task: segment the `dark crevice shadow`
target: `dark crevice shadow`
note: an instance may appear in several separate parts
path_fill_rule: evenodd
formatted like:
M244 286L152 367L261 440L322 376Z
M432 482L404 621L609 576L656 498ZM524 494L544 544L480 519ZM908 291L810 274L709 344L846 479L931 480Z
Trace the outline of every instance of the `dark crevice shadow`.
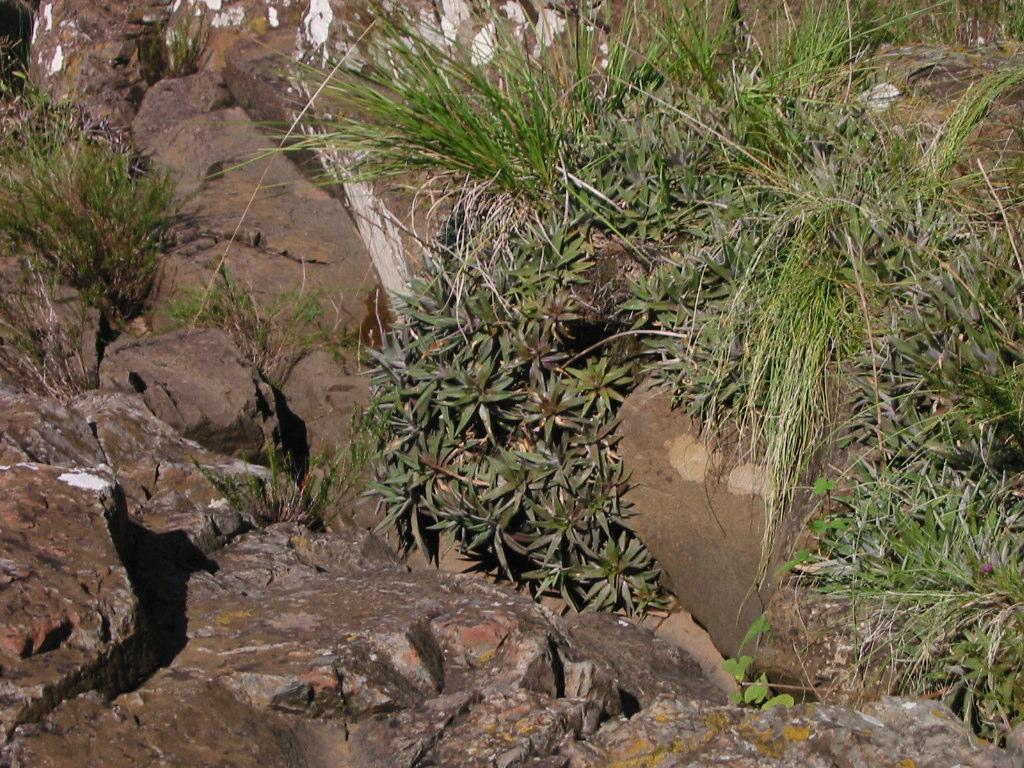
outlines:
M188 584L192 576L198 572L215 573L218 566L192 543L183 531L155 533L133 522L128 522L128 533L131 549L124 561L139 596L148 637L153 648L157 668L168 666L187 643L187 606Z

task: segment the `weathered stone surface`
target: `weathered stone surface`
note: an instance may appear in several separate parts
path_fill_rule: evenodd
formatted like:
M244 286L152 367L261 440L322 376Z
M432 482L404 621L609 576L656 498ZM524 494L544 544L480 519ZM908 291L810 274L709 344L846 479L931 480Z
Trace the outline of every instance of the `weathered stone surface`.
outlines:
M161 80L148 90L132 123L133 142L142 149L151 149L158 140L159 135L179 121L206 114L230 106L231 96L217 75L206 70L186 77Z
M570 748L570 768L610 768L614 766L642 766L646 768L677 768L716 765L744 768L775 766L779 768L885 767L948 768L957 765L978 768L1011 768L1010 756L998 749L979 745L946 707L930 702L887 698L864 708L863 712L823 705L775 708L766 712L727 707L707 707L698 703L662 699L630 720L614 721L604 726L593 739Z
M289 30L294 34L299 24L305 3L298 0L184 0L174 6L171 16L171 24L184 22L188 17L203 16L211 32L237 30L252 34L261 35L276 29Z
M354 364L344 359L338 359L326 350L317 350L302 358L295 366L281 388L290 410L306 424L310 451L331 453L344 449L351 442L353 417L369 403L369 377L352 369Z
M215 681L199 681L161 672L140 690L117 698L110 705L95 695L83 695L60 706L42 725L21 727L10 744L0 751L0 766L7 768L64 768L72 764L78 768L154 768L158 766L256 768L336 768L344 765L344 729L330 723L298 722L268 712L256 713Z
M135 123L137 144L173 173L184 201L185 224L178 228L179 245L166 255L152 300L155 307L153 325L159 331L167 329L166 302L188 288L207 287L216 268L222 265L232 278L262 304L272 304L281 297L293 303L304 297L315 296L322 309L321 326L333 330L356 329L362 318L365 297L376 282L369 257L343 204L305 177L289 158L270 149L278 143L265 136L242 110L237 107L206 112L213 104L202 89L182 89L181 98L174 98L171 86L159 85L148 94Z
M731 445L717 450L702 440L697 426L681 412L672 409L669 395L656 389L643 389L629 396L622 407L621 453L632 482L627 498L633 504L628 522L652 552L668 576L670 586L685 609L708 630L718 647L727 655L734 654L748 627L765 610L761 595L754 589L760 559L764 512L761 496L762 473L756 465L729 460Z
M147 87L139 60L137 38L148 30L147 20L156 18L153 5L147 0L128 0L114 4L83 2L79 0L47 0L39 5L33 37L30 76L56 99L67 98L83 107L97 119L108 120L119 128L128 126Z
M295 47L295 28L282 28L277 31L257 38L242 37L225 52L223 77L235 101L254 120L260 123L282 126L289 124L305 105L305 100L292 80L295 65L291 58Z
M1024 65L1024 51L1018 46L990 44L954 48L938 45L885 46L875 57L880 81L890 86L895 95L890 101L891 119L894 123L922 128L925 134L937 132L958 106L969 90L984 78L1000 72L1008 73ZM1024 153L1024 146L1018 130L1024 116L1024 86L1019 84L1001 92L988 108L984 119L969 139L961 160L973 173L980 158L990 169L996 161Z
M109 390L139 393L152 413L177 431L207 448L221 453L243 457L260 456L267 441L273 438L278 425L274 392L240 355L227 333L217 330L179 331L143 340L129 339L115 342L107 351L100 369L101 386Z
M81 765L154 765L160 752L170 765L414 766L565 765L557 753L566 738L582 738L595 731L602 717L621 712L621 690L638 682L620 679L602 654L573 648L568 629L527 598L474 577L406 571L371 533L349 529L336 534L313 534L283 524L241 537L215 556L210 568L191 573L182 612L188 617L184 644L168 668L109 707L88 696L64 704L37 727L20 729L4 753L9 765L59 765L61 743L77 747L87 758ZM613 621L603 631L614 640L620 633L654 663L683 661L645 633L635 634ZM667 681L662 690L689 696L702 689L699 681ZM225 757L246 733L254 744L236 763ZM617 655L625 645L611 645L609 653ZM252 753L264 762L245 762Z
M636 626L619 616L610 614L583 613L563 617L572 651L582 659L599 660L606 668L605 675L619 681L619 692L626 715L648 706L660 695L673 695L698 700L713 700L722 698L721 689L704 675L699 665L687 653L666 642L658 641L659 653L638 655L635 649L653 645L652 632Z
M98 391L79 396L72 406L86 417L126 497L133 519L155 535L182 532L193 548L204 554L212 552L255 522L230 509L203 471L225 476L245 474L266 475L267 469L205 450L195 442L185 439L151 413L140 395Z
M24 464L0 467L0 655L0 742L16 725L37 720L64 698L77 692L95 689L110 694L123 690L147 670L151 660L146 653L135 594L117 551L128 548L127 516L105 467L71 468Z
M0 465L35 463L73 467L105 464L105 458L84 417L78 412L36 395L0 389Z

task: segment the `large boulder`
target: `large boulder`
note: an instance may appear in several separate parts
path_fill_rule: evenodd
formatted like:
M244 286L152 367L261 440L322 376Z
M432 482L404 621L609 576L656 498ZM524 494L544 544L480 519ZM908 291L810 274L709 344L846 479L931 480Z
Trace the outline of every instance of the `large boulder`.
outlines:
M734 654L748 627L764 610L768 595L757 587L764 519L762 492L763 474L760 468L739 458L736 445L710 445L703 438L697 424L672 407L670 395L657 389L641 389L627 398L622 407L621 454L632 483L627 495L632 510L627 522L649 548L667 575L668 585L682 604L708 632L725 655Z
M105 466L59 467L27 463L0 467L0 648L0 742L20 724L37 721L62 700L78 692L96 690L111 696L134 685L151 667L153 660L145 639L137 599L119 555L130 547L126 510Z
M100 369L101 384L105 389L139 394L152 413L175 430L210 450L243 458L261 455L266 444L277 436L278 422L274 391L241 355L228 335L220 330L186 330L147 339L126 339L117 341L108 348Z

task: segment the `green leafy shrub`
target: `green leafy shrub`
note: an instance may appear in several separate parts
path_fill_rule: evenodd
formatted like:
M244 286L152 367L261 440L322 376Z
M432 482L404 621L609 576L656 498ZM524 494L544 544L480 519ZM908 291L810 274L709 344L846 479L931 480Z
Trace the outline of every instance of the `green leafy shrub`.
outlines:
M556 592L577 608L606 609L618 605L641 612L659 601L658 572L645 548L624 526L626 481L612 434L615 406L632 382L630 370L602 359L579 358L580 308L569 291L592 267L579 242L562 242L557 236L547 249L537 241L516 243L512 264L468 266L456 251L429 264L399 308L403 319L388 345L376 355L375 406L386 427L377 485L388 523L396 525L405 538L431 552L430 532L450 532L466 553L497 562L503 572L541 593Z
M40 272L78 289L86 302L101 309L113 323L139 313L153 283L163 238L173 214L173 188L166 174L143 172L143 165L117 137L103 137L102 127L90 123L71 108L51 105L35 95L8 109L19 113L0 137L0 239L14 254L30 260Z
M740 688L731 694L732 702L738 705L745 705L765 710L780 706L793 706L795 702L791 694L773 694L771 687L766 675L762 673L755 679L750 679L754 663L754 657L748 654L743 654L736 658L725 659L722 665L724 670L732 676ZM738 652L756 642L761 635L770 630L770 626L763 614L751 625L739 647Z

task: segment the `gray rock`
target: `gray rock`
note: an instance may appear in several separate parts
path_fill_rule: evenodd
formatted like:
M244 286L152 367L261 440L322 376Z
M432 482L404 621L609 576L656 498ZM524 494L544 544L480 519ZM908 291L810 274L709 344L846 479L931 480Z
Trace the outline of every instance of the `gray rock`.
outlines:
M34 463L75 467L105 464L105 457L85 418L75 410L67 408L53 401L31 394L0 390L0 464Z
M923 768L950 768L956 765L978 768L1010 768L1009 756L1000 749L979 744L946 707L932 702L886 698L859 711L822 705L776 708L763 712L732 707L708 707L695 702L661 699L631 719L613 721L603 726L594 738L568 748L571 768L595 768L616 765L641 765L647 768L694 768L711 765L727 765L733 768L810 768L900 766Z
M261 456L266 443L274 438L278 427L275 399L272 389L242 357L227 334L220 330L179 331L150 339L117 341L108 349L100 368L101 385L106 389L140 394L148 409L158 418L186 437L213 451L244 458Z

